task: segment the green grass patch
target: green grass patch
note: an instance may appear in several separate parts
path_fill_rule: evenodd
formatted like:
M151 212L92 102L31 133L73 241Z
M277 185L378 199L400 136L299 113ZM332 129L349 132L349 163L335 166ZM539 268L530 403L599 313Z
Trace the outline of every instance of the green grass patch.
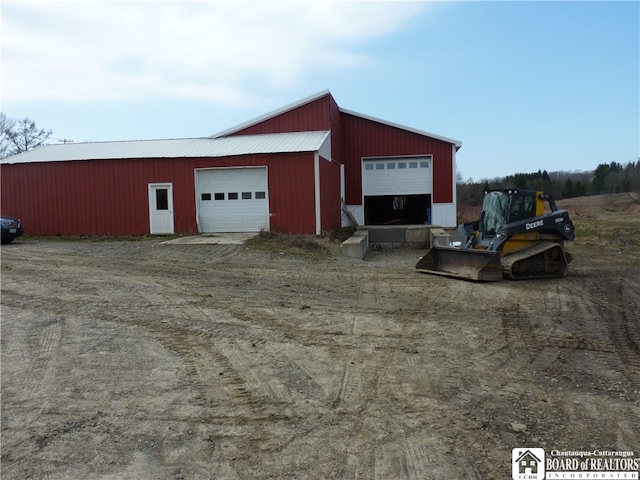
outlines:
M608 249L609 248L614 249L627 248L635 250L640 248L640 215L629 214L607 209L599 209L593 211L586 215L573 216L572 219L576 229L576 243L591 246Z

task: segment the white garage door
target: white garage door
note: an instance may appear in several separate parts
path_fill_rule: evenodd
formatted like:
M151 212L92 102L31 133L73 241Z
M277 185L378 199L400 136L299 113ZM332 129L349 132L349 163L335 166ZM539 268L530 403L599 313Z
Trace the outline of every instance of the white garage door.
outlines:
M421 157L419 158L392 158L364 160L363 164L362 187L364 196L399 195L426 194L432 193L432 157Z
M196 191L198 206L198 212L201 232L256 232L269 229L269 213L267 183L267 171L266 167L250 168L224 168L196 170Z

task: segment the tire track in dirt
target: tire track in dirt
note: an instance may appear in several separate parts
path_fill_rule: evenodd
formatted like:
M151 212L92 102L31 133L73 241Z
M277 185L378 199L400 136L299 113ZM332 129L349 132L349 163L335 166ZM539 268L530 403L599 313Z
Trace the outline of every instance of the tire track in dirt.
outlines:
M332 403L334 408L347 405L360 404L363 400L362 396L366 373L360 368L358 368L357 363L359 353L350 348L345 360L343 360L343 372L339 388L335 397ZM361 283L358 290L357 300L352 312L348 332L350 345L354 345L358 343L356 339L361 336L362 323L366 321L363 317L368 305L377 303L379 299L378 290L378 275L376 267L372 280L373 281ZM370 344L367 348L371 354L372 347Z
M606 293L599 293L594 299L601 317L607 321L610 331L610 338L616 352L623 366L622 372L635 386L640 386L640 280L633 277L615 280L615 287L607 289ZM600 285L596 284L593 290L600 291Z
M32 338L28 343L29 351L25 353L30 358L29 367L23 380L23 388L29 390L31 396L40 396L49 386L49 380L52 374L54 374L57 367L57 358L60 353L60 347L64 335L65 327L65 321L64 317L59 317L39 324L34 327L31 334Z
M250 306L243 308L224 303L217 306L227 315L244 324L243 331L234 337L242 340L242 346L235 340L227 339L228 346L225 350L225 354L250 390L254 391L255 397L265 404L273 406L285 406L296 402L324 402L327 396L325 389L316 381L315 372L310 370L305 363L307 357L312 357L316 349L324 345L322 341L314 341L314 334L306 330L304 325L291 324L288 319L274 314L272 309L261 306ZM260 376L256 371L264 368L266 363L269 377ZM225 324L225 337L235 332ZM327 340L327 344L333 346L333 343Z
M215 307L209 307L210 300L203 303L198 298L195 303L187 299L175 304L160 294L148 291L143 294L142 303L146 314L132 318L128 316L119 319L122 323L140 327L150 332L164 347L178 355L185 367L194 387L198 389L201 405L207 409L213 408L226 418L226 411L232 408L238 410L236 419L259 422L273 417L273 413L279 406L292 403L291 393L301 393L311 398L322 398L320 388L302 366L281 354L275 364L278 368L270 378L257 376L248 356L265 355L264 348L273 343L283 345L291 340L278 330L269 327L269 319L258 319L250 311L230 308L224 303L214 302ZM236 338L243 339L243 344L251 345L252 351L243 350L236 342ZM220 392L227 392L227 397L222 396ZM234 422L230 416L226 421ZM210 421L221 421L217 417ZM256 438L263 438L261 433ZM218 407L227 404L225 408Z
M536 328L536 339L541 347L547 347L571 350L581 350L599 353L612 353L616 350L607 335L605 329L600 329L591 325L590 319L598 315L593 296L581 287L575 287L569 278L557 284L553 291L545 292L544 298L545 308L536 318L531 309L530 321ZM552 298L555 305L550 304L549 298Z
M16 386L24 392L24 398L29 398L28 402L31 413L48 418L43 412L48 411L60 393L55 377L60 373L60 366L63 362L61 350L67 327L65 317L59 317L29 325L26 341L21 345L23 349L21 355L23 359L27 359L27 365L23 376L10 375L11 380L20 379ZM60 423L56 420L52 425L50 419L46 423L46 429L27 426L23 428L15 444L3 443L13 451L12 460L28 459L43 449L53 438L66 433L79 431L84 420L77 420ZM3 415L13 419L13 409L5 406ZM3 390L3 400L7 402L7 392ZM13 384L10 388L11 396L15 395ZM3 451L3 461L6 456Z
M503 334L508 348L512 350L515 357L521 350L526 351L531 363L537 360L546 349L580 350L597 353L610 354L618 352L616 344L608 334L607 321L620 316L620 309L611 307L608 301L602 306L592 292L586 291L581 287L574 287L568 282L556 286L552 293L547 292L542 295L543 308L538 304L538 300L520 298L518 304L513 308L501 308ZM589 320L595 316L605 319L601 327L596 326ZM621 333L624 329L625 321L613 321ZM553 299L553 305L548 302L549 297ZM628 339L626 334L619 335ZM607 312L604 316L603 310Z
M341 471L341 479L360 479L367 478L384 479L400 475L404 478L417 480L431 477L435 468L444 468L448 463L442 456L441 448L425 445L422 436L424 425L420 422L413 426L406 424L402 419L407 406L399 403L390 409L388 403L399 394L398 390L402 388L404 373L390 370L391 366L402 364L411 369L423 369L423 365L416 360L416 351L407 336L407 321L414 317L411 313L402 315L402 321L392 323L392 317L379 319L371 316L370 311L372 305L380 304L393 295L393 286L397 280L392 276L380 276L377 266L371 279L360 284L349 331L352 348L344 361L342 380L334 404L335 408L349 412L349 429L344 442L347 446L343 459L343 465L336 465L335 469ZM363 355L367 355L367 370L359 367ZM395 466L393 472L387 469L389 465ZM442 442L441 437L433 442ZM416 311L417 318L421 314Z
M147 315L120 319L121 323L138 326L152 333L161 344L178 355L186 367L188 375L193 379L195 387L200 390L202 401L214 404L220 402L220 386L228 395L228 399L235 407L246 407L246 414L255 414L253 409L257 404L241 376L218 345L225 344L224 338L217 338L213 331L179 325L179 318L192 324L197 320L191 316L199 311L202 316L202 309L189 308L189 314L185 313L185 306L181 305L177 308L171 308L163 296L153 293L144 293L147 304L162 313L150 317L159 317L163 320L153 320Z
M334 408L337 408L343 405L351 405L355 403L359 400L359 395L363 387L363 379L364 373L360 367L356 365L355 361L348 359L345 363L339 389L332 403Z
M447 439L449 433L436 428L426 433L424 427L414 428L407 428L402 435L395 436L378 448L376 467L373 477L363 477L381 480L386 480L390 478L399 478L411 480L438 479L458 479L483 480L490 477L485 473L480 473L475 457L468 451L474 447L468 442L457 446Z
M608 357L611 368L637 386L640 386L640 323L638 316L640 301L640 282L635 278L614 279L614 286L609 285L604 289L601 280L590 281L585 290L584 285L576 286L570 282L562 283L562 291L558 298L567 298L567 306L554 318L567 325L562 329L556 328L547 333L540 333L541 344L546 347L553 347L571 350L583 350ZM594 325L592 318L599 318L603 321ZM616 356L619 362L613 360Z
M277 414L264 399L254 395L245 375L249 367L245 364L241 354L233 354L233 342L215 330L216 325L209 322L205 329L202 325L211 318L201 308L166 307L158 303L154 295L147 295L148 303L167 315L160 322L145 316L119 320L124 324L142 329L150 334L162 346L176 355L185 368L186 377L183 381L187 390L191 389L194 400L188 403L187 417L166 411L164 421L189 422L194 425L192 430L200 432L202 442L214 448L217 444L242 453L226 466L234 471L233 477L241 478L248 465L253 465L255 461L246 449L246 443L265 445L276 441L271 433L275 425L280 421ZM237 435L228 432L243 432Z
M343 361L343 374L337 394L333 402L333 409L349 411L348 421L349 425L344 456L334 469L342 472L341 478L348 479L373 478L375 470L375 444L370 436L371 421L377 417L376 406L380 386L388 358L391 354L389 350L385 350L376 356L373 344L361 345L368 340L361 339L361 335L368 326L365 314L370 305L380 302L378 267L375 267L371 280L360 284L352 315L349 342L352 346ZM369 367L367 371L355 368L363 355L369 358L367 364L373 360L374 365ZM352 348L360 344L360 348Z
M212 433L205 435L208 443L235 442L224 433L220 433L221 437L216 436L216 425L228 425L232 428L245 428L252 440L265 442L268 435L264 429L276 418L265 407L260 398L254 397L244 375L242 356L232 354L233 344L226 335L242 335L243 328L226 312L222 312L220 322L212 316L212 310L200 307L201 300L180 291L165 296L167 278L150 283L146 277L142 279L137 274L124 276L118 286L117 301L105 302L96 298L96 306L102 313L99 320L117 323L138 331L135 335L149 336L178 358L186 375L180 382L184 387L183 397L192 399L177 412L159 412L157 418L167 422L191 422ZM138 293L134 296L128 295L129 291ZM244 441L243 435L237 441Z
M531 363L537 355L535 351L536 347L536 342L530 325L526 320L526 315L521 311L519 303L515 308L503 307L499 308L502 318L502 327L505 342L512 358L519 358L523 352L526 356L526 363Z
M607 288L608 298L599 291L599 282L575 283L569 278L541 285L539 298L528 289L525 295L518 295L518 304L514 312L503 309L503 334L512 359L517 362L522 352L526 352L528 361L520 364L522 375L535 376L539 379L529 386L529 396L522 396L522 388L503 392L510 396L519 391L519 399L531 412L538 411L538 419L545 416L558 428L557 436L562 431L576 440L589 437L597 427L589 413L584 410L580 402L567 402L565 390L591 391L597 389L616 399L624 390L617 379L628 378L637 386L638 356L630 344L625 313L630 310L621 307L624 289L622 285L617 289L619 298L611 297L612 289ZM589 359L597 360L597 365L608 365L607 371L591 371ZM594 322L593 318L602 318L602 322ZM535 416L528 420L535 425Z

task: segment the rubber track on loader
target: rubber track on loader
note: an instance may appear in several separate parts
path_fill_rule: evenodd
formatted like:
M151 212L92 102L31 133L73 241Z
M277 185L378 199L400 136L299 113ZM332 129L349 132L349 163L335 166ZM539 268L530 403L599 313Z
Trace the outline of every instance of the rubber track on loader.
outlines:
M562 245L554 242L543 242L532 247L502 258L501 261L503 277L516 280L521 279L554 278L565 276L568 268L568 262L563 249Z

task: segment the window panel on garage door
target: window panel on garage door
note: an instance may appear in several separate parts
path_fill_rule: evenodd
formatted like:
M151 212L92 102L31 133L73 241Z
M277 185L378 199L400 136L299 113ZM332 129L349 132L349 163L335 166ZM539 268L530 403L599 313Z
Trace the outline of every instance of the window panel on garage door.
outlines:
M431 157L422 157L420 158L393 158L364 160L362 178L363 196L389 195L426 194L432 193Z
M226 168L198 170L196 174L199 206L199 214L201 232L251 232L269 228L269 212L267 190L267 171L265 166L256 168Z

